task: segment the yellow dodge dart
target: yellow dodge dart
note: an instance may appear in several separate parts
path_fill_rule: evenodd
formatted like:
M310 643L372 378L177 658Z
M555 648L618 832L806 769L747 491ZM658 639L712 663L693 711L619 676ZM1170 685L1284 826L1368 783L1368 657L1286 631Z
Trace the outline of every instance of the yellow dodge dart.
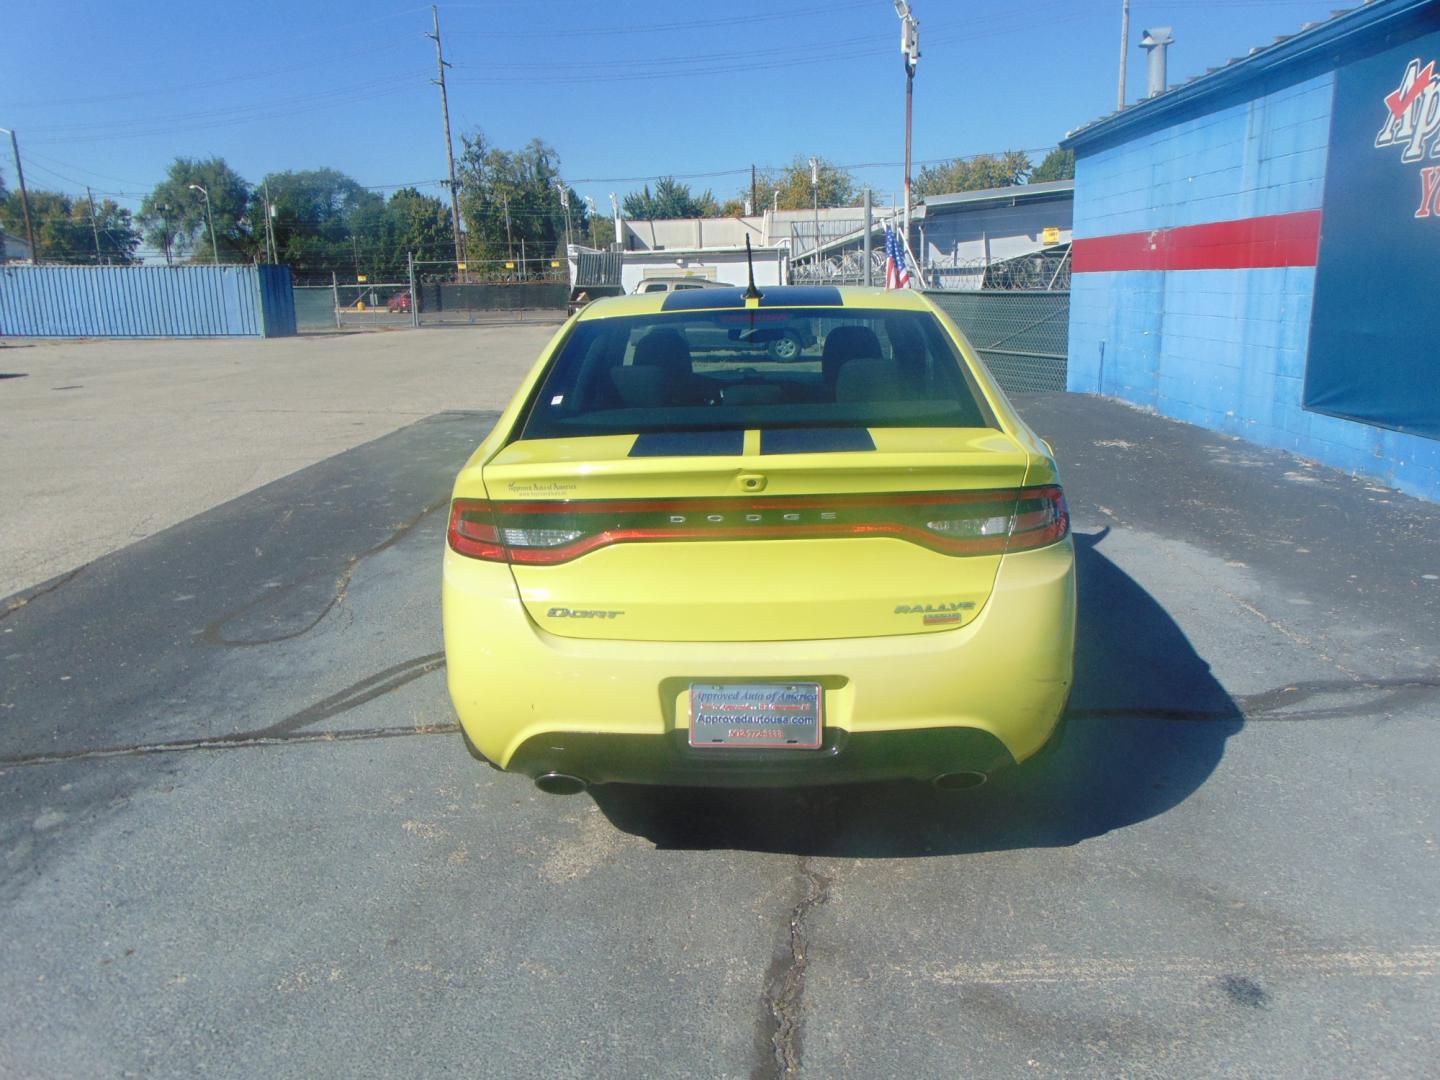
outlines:
M706 288L605 299L588 306L559 330L492 431L461 470L453 490L443 571L443 615L449 689L471 753L558 794L608 782L769 786L908 778L967 788L1042 749L1056 728L1072 681L1075 614L1074 555L1066 507L1051 451L1019 418L954 323L916 292L852 287ZM776 359L776 341L807 343Z

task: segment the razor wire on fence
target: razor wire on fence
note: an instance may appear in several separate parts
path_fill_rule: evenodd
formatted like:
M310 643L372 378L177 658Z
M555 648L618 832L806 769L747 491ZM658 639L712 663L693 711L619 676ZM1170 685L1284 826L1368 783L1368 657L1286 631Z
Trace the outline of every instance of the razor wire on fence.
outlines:
M960 259L928 259L920 269L911 266L911 275L925 288L952 291L1069 291L1071 273L1069 251L1067 247L1063 252L1053 250L998 260L980 258ZM796 284L856 285L865 283L864 248L855 247L833 252L820 258L791 263L790 278ZM871 253L871 284L882 285L885 280L885 254L878 245Z

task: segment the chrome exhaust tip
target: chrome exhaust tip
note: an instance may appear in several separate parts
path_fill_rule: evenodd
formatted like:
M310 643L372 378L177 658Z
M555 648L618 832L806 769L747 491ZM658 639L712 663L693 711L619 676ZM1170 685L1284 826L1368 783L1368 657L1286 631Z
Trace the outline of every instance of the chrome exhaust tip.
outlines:
M983 785L989 780L986 773L972 771L962 771L940 775L934 778L931 782L936 789L950 791L975 789Z
M536 787L547 794L560 795L569 795L583 793L589 786L587 781L581 778L563 773L552 772L541 776L535 780Z

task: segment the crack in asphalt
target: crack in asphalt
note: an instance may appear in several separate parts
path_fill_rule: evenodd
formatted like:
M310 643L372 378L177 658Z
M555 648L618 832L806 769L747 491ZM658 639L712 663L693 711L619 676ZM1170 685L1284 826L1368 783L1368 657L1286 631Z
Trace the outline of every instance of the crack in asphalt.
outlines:
M319 732L305 732L298 730L309 724L338 715L399 688L446 665L442 651L410 659L377 672L275 723L262 728L219 736L0 757L0 767L48 765L83 760L190 751L252 748L290 743L335 742L457 732L458 724L450 723Z
M449 505L448 496L430 504L413 517L405 521L385 540L347 558L335 580L333 594L310 622L296 630L263 638L226 638L222 630L227 624L257 608L286 596L302 585L321 575L324 571L300 577L277 590L271 591L223 615L206 625L199 634L199 639L206 644L227 646L246 647L279 643L300 637L316 627L329 612L344 602L352 576L361 562L384 551L400 541L436 511Z
M54 592L73 580L87 568L88 563L59 576L48 583L13 597L6 601L3 610L0 610L0 620L7 618L39 598Z
M1383 678L1358 677L1354 680L1320 680L1292 683L1254 694L1231 697L1236 709L1191 709L1164 707L1110 707L1076 708L1067 710L1067 717L1081 719L1114 718L1154 719L1179 722L1233 721L1290 723L1326 719L1356 719L1425 702L1440 692L1440 677L1426 676ZM1357 706L1337 706L1298 712L1283 711L1312 698L1328 695L1352 695L1378 691L1379 697Z
M1182 723L1228 721L1291 723L1327 719L1355 719L1426 701L1440 692L1440 677L1425 677L1349 680L1320 680L1289 684L1255 694L1234 697L1236 710L1195 710L1160 707L1099 707L1067 710L1067 719L1147 719ZM266 727L223 736L0 757L0 767L25 766L153 753L256 747L292 742L337 741L459 731L458 724L451 723L405 728L379 728L348 732L300 733L310 723L340 715L446 666L445 653L437 652L405 660L366 677ZM1336 707L1272 715L1314 697L1330 694L1352 694L1380 690L1383 695L1360 706Z
M799 875L804 893L790 911L788 949L776 957L767 973L766 991L762 1000L764 1007L764 1057L752 1074L752 1080L780 1080L797 1076L801 1061L802 1009L805 977L808 961L807 921L814 909L828 901L832 879L811 868L807 859L802 856L799 860Z
M437 734L452 734L460 731L457 722L423 726L353 729L340 731L302 732L276 736L261 736L245 733L195 740L185 740L102 748L0 758L0 768L49 765L80 761L144 755L196 751L246 749L286 744L358 741Z

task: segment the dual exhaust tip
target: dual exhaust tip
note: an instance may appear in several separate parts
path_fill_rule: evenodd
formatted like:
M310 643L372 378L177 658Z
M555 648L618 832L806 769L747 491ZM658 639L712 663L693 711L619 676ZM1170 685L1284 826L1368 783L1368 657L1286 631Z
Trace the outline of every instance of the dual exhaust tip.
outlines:
M588 780L575 776L551 771L535 779L536 786L540 791L554 795L573 795L585 792L589 786ZM937 776L931 782L936 789L947 791L967 790L977 788L985 784L988 778L984 772L961 771Z

